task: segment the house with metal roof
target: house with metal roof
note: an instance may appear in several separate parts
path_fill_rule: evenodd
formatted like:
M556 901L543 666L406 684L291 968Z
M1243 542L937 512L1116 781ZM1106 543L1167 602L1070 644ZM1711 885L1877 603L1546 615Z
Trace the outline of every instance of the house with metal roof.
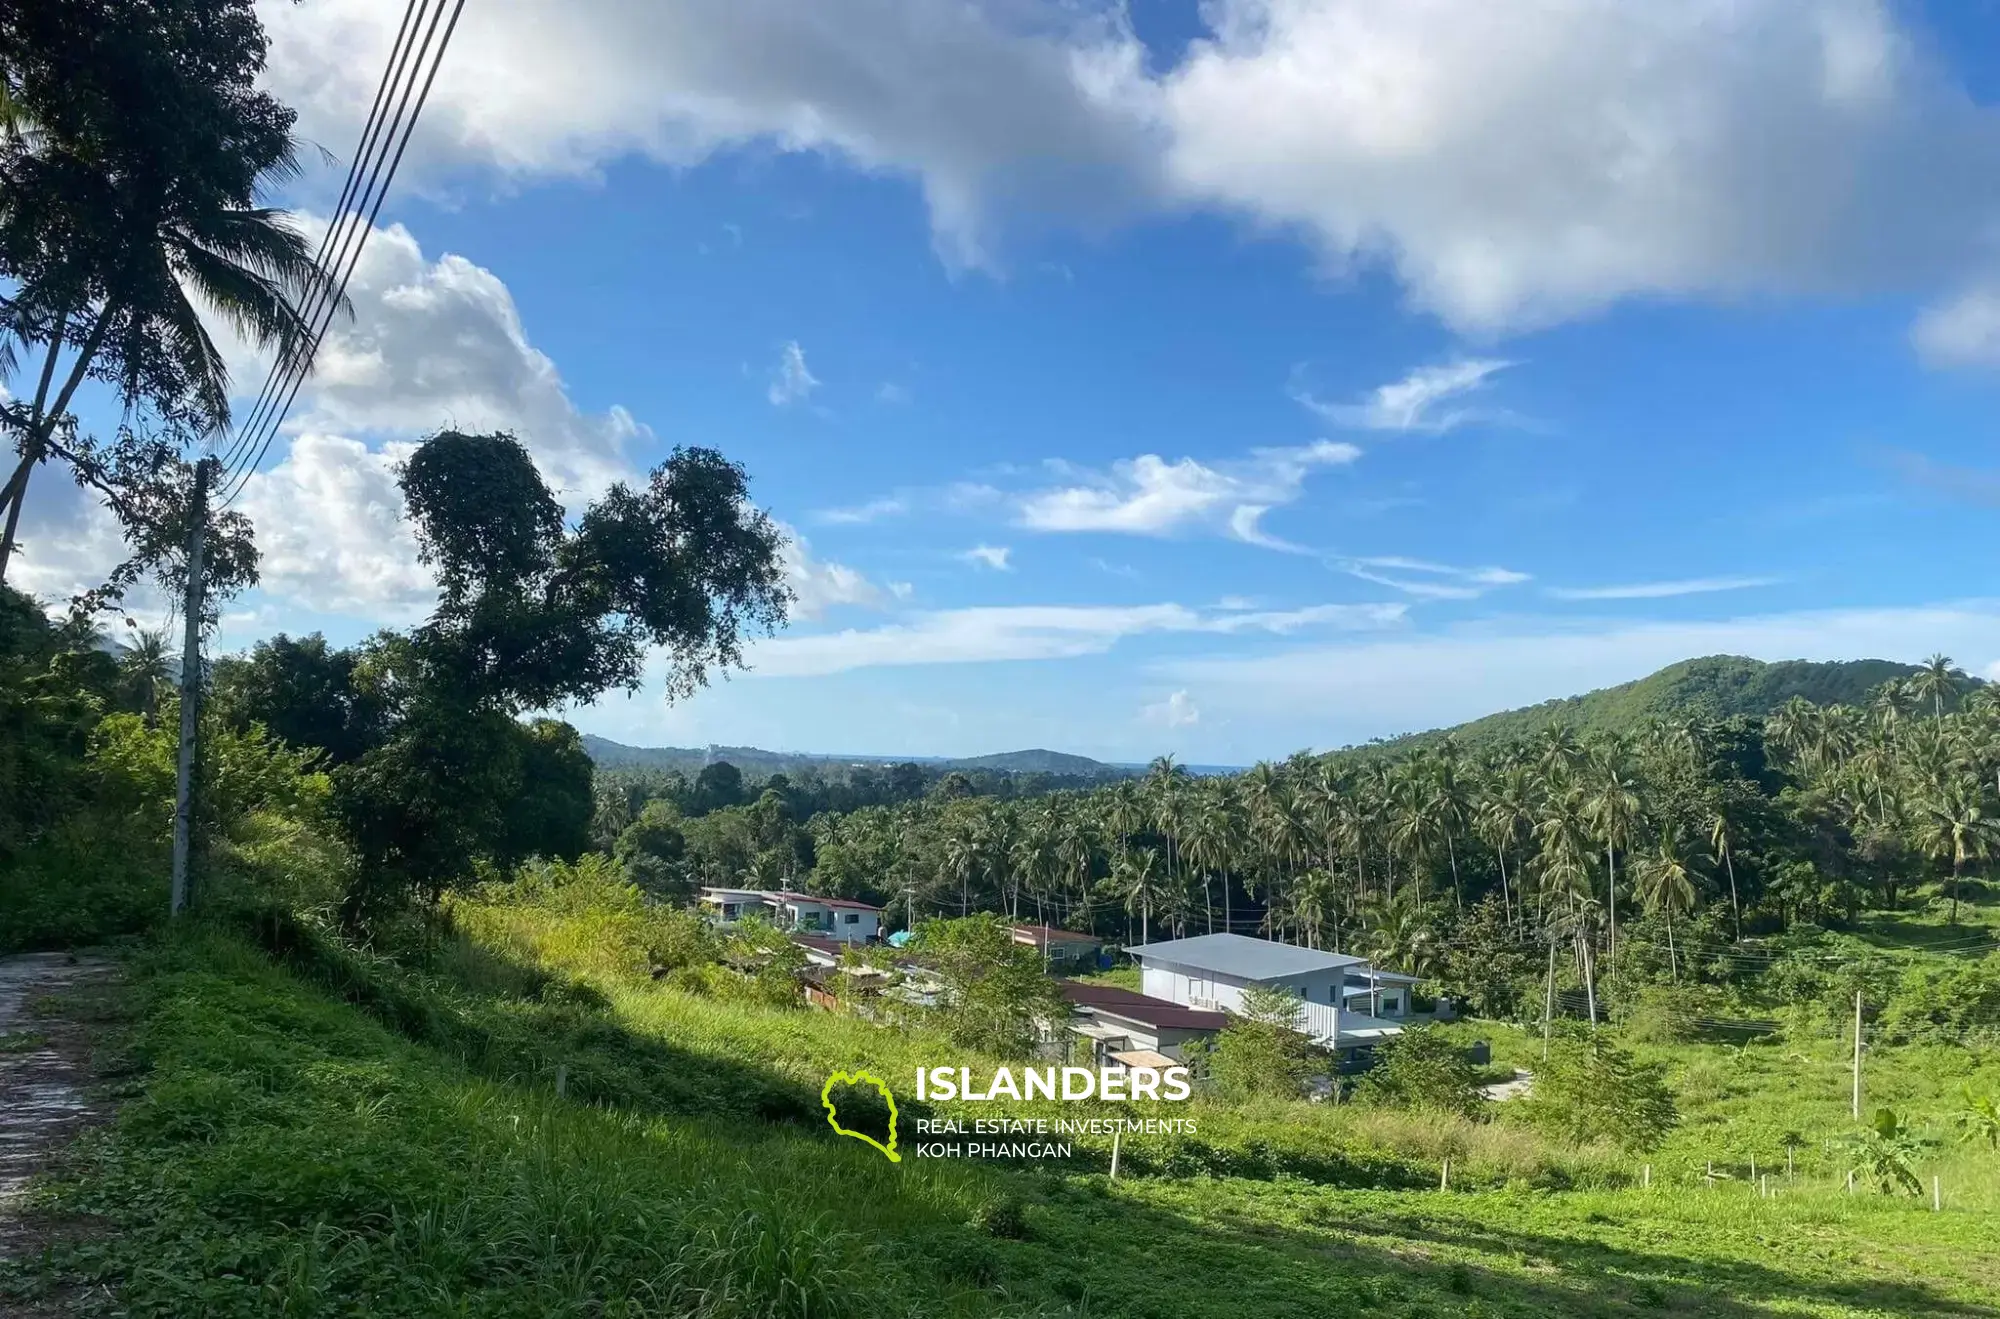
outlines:
M1184 1045L1212 1037L1229 1023L1226 1013L1196 1009L1114 986L1067 980L1059 984L1064 997L1071 1005L1070 1033L1088 1042L1095 1065L1158 1066L1152 1061L1133 1061L1145 1053L1175 1062L1182 1061Z
M1300 998L1299 1029L1323 1046L1339 1050L1364 1049L1402 1032L1400 1021L1371 1011L1384 1000L1385 973L1375 971L1367 959L1232 933L1215 933L1130 947L1126 951L1140 967L1144 996L1204 1011L1242 1013L1244 992L1253 987L1290 992ZM1389 988L1386 998L1407 1010L1410 977L1395 977L1401 983Z
M871 942L880 937L883 909L864 902L781 891L704 887L698 897L698 903L718 924L728 925L752 916L770 920L778 929L790 933L814 934L845 943Z

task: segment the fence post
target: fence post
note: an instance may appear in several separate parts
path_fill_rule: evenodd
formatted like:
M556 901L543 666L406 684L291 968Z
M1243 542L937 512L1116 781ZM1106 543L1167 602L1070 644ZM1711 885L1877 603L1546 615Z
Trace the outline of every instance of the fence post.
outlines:
M1449 1176L1450 1166L1449 1159L1447 1158L1442 1161L1441 1168L1441 1177L1440 1190L1448 1190L1450 1185Z
M1770 1193L1768 1184L1769 1178L1767 1172L1760 1180L1760 1198L1769 1198Z
M1847 1193L1852 1194L1854 1189L1854 1172L1851 1168L1847 1173L1846 1178L1846 1189Z
M1940 1178L1934 1174L1932 1179L1933 1185L1933 1209L1935 1213L1941 1211L1941 1189Z
M1646 1164L1643 1169L1642 1180L1642 1186L1646 1188L1650 1188L1650 1164Z
M556 1078L555 1091L558 1098L566 1096L566 1064L559 1063L556 1072Z
M1122 1132L1114 1128L1114 1141L1110 1169L1110 1178L1115 1180L1118 1174L1120 1146Z

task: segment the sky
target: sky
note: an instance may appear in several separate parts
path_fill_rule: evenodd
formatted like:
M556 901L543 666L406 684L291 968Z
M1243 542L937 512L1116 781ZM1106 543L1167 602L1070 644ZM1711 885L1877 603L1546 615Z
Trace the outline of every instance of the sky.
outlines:
M754 500L787 528L793 622L749 649L750 669L670 705L659 684L564 714L582 729L636 745L728 744L831 753L953 756L1039 746L1115 760L1239 764L1415 730L1632 679L1686 656L1952 658L2000 677L2000 586L1992 578L2000 492L2000 7L1989 0L1694 0L1663 6L1612 0L822 0L472 0L349 294L355 302L242 500L263 548L263 585L231 603L218 646L316 630L341 643L422 618L433 593L401 515L393 466L440 426L518 433L572 513L682 444L716 447L749 468ZM269 0L270 89L296 107L315 167L274 199L322 230L403 9L391 0ZM116 526L47 475L31 493L17 583L55 598L86 584L116 556ZM232 345L237 392L254 397L265 364Z

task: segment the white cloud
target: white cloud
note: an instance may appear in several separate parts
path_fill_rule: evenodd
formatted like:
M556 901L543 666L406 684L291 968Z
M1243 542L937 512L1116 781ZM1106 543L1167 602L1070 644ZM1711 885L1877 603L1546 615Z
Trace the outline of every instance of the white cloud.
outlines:
M885 603L885 591L858 571L842 564L820 560L812 556L808 541L792 528L781 523L778 529L787 537L781 556L787 584L795 595L795 616L806 619L818 619L835 607L848 606L879 608ZM889 592L901 598L892 585Z
M1027 0L855 0L801 7L793 0L568 0L560 4L487 4L460 26L429 101L407 174L418 187L467 167L521 180L552 176L594 176L610 161L635 154L680 167L750 144L827 154L861 169L911 178L922 188L942 255L957 264L982 264L996 217L1056 213L1080 219L1115 213L1124 198L1148 193L1158 154L1142 111L1112 96L1141 52L1108 7ZM301 133L342 151L356 138L394 35L400 7L373 0L264 0L258 8L272 39L269 82L301 111Z
M417 559L417 543L404 515L404 502L393 470L415 447L399 441L376 451L351 438L311 432L295 437L283 462L250 478L238 505L254 524L261 557L261 590L267 595L299 604L318 612L351 615L383 623L409 622L422 615L435 599L435 578Z
M1678 5L1576 0L1505 6L1480 0L1218 0L1204 9L1213 31L1155 86L1132 85L1134 98L1152 98L1171 138L1168 170L1187 196L1305 236L1335 269L1374 258L1392 265L1415 303L1463 329L1492 330L1564 320L1630 297L1689 297L1865 291L1953 279L1985 244L2000 186L2000 121L1960 92L1899 28L1886 0L1703 0Z
M1296 548L1262 531L1260 520L1270 508L1294 502L1303 492L1306 478L1317 469L1351 463L1361 454L1353 445L1322 440L1303 447L1254 449L1246 461L1208 465L1190 457L1170 462L1153 453L1118 462L1106 473L1059 467L1073 483L1028 494L1019 502L1018 521L1029 529L1056 532L1102 532L1162 536L1208 528L1247 542L1273 548Z
M1399 556L1376 556L1330 560L1331 565L1359 579L1393 588L1418 599L1435 600L1469 600L1479 598L1494 588L1520 584L1530 580L1529 574L1496 566L1466 568Z
M878 402L890 405L901 405L908 404L912 398L911 392L904 386L891 382L885 382L878 387L875 396Z
M1311 712L1310 735L1325 746L1434 727L1633 680L1681 659L1712 654L1744 655L1765 660L1883 658L1914 662L1931 653L2000 655L2000 602L1982 600L1905 608L1813 611L1698 622L1612 623L1521 617L1423 635L1337 645L1301 646L1274 654L1161 661L1151 669L1163 681L1204 690L1209 709L1296 726L1302 710Z
M1143 707L1141 717L1150 722L1161 724L1169 728L1181 728L1198 724L1200 720L1200 711L1185 688L1173 692L1163 701Z
M781 351L779 361L773 372L767 395L772 406L783 407L804 401L821 383L808 369L802 349L796 340L785 344Z
M969 564L997 571L1011 571L1011 547L985 545L983 544L961 553L958 557Z
M1004 606L925 612L877 628L813 634L791 633L756 643L750 659L754 672L767 676L816 676L869 667L1054 659L1104 653L1122 638L1155 633L1290 634L1317 625L1348 629L1378 629L1398 626L1407 618L1406 608L1392 604L1314 606L1289 612L1211 614L1174 604L1132 606Z
M327 435L422 435L448 425L465 431L512 430L526 444L565 502L594 495L631 472L625 454L653 437L622 408L587 414L573 405L554 362L530 343L511 294L499 276L453 253L430 262L409 230L397 225L373 231L347 290L355 316L336 320L316 356L314 373L303 389L286 429ZM246 394L261 386L267 366L216 325L217 340L228 343L235 387ZM307 226L315 241L325 222L314 218Z
M1959 367L2000 367L2000 287L1984 286L1969 289L1924 311L1913 328L1912 340L1920 355L1933 365Z
M1299 402L1333 424L1362 430L1440 434L1475 420L1492 420L1505 414L1463 407L1437 410L1441 404L1482 388L1491 376L1514 363L1495 359L1472 359L1415 369L1401 380L1380 386L1356 403L1326 403L1301 390L1294 395Z
M1584 588L1550 588L1546 593L1555 598L1580 601L1601 600L1655 599L1765 587L1778 584L1781 579L1773 577L1737 576L1662 581Z
M435 186L468 169L477 183L591 175L632 154L683 167L745 145L822 153L866 171L911 179L923 191L939 252L954 264L990 264L995 231L1017 222L1095 223L1162 209L1210 206L1305 240L1333 271L1378 262L1394 270L1415 303L1468 330L1501 330L1588 314L1622 299L1934 290L1959 282L1984 259L2000 179L2000 124L1903 30L1891 0L1699 0L1678 4L1575 0L1499 6L1484 0L1212 0L1198 9L1207 34L1177 50L1146 50L1111 0L722 0L571 0L563 4L490 4L457 32L405 170L405 186ZM399 14L382 0L263 0L273 88L301 110L303 134L345 151L367 111Z
M830 524L864 524L899 515L908 512L908 503L901 497L883 497L853 506L822 510L814 515L817 521Z

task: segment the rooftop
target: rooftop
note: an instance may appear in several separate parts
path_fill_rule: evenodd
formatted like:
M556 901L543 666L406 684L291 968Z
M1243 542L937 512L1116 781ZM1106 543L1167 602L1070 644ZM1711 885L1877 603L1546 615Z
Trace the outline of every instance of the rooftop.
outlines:
M1216 933L1140 945L1126 950L1129 955L1146 965L1162 964L1195 969L1251 981L1275 980L1297 975L1366 965L1366 959L1322 951L1231 933Z
M883 909L874 905L854 900L839 898L818 896L788 891L781 891L767 895L769 899L797 903L811 903L836 908L843 908L879 912Z
M1111 985L1065 980L1059 984L1064 997L1077 1007L1105 1013L1145 1025L1218 1031L1228 1025L1230 1018L1222 1012L1195 1009Z
M1011 928L1017 939L1025 939L1038 943L1080 943L1099 944L1103 942L1095 936L1045 925L1027 924L1014 924Z

